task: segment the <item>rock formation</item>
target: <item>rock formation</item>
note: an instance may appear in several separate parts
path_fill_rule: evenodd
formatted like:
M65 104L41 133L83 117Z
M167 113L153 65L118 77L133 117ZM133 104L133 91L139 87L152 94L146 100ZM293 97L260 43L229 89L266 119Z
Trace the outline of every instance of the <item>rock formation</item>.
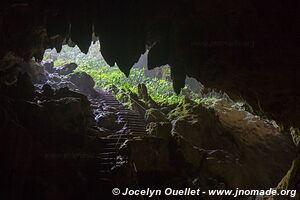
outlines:
M72 151L88 153L96 151L98 138L116 129L122 128L120 124L113 124L115 109L98 103L93 111L90 105L91 98L96 98L95 83L91 77L84 72L74 72L76 65L70 65L55 68L52 63L39 64L31 60L41 61L46 48L55 48L59 52L63 44L78 45L83 54L87 52L92 39L92 34L99 37L103 57L110 66L116 65L128 76L131 68L148 49L148 68L152 69L166 64L170 65L174 90L179 93L184 86L186 76L194 77L206 87L226 91L233 100L245 100L255 113L275 120L278 124L247 112L227 102L217 101L213 106L197 105L187 98L178 105L165 106L156 104L149 96L143 84L139 88L139 94L130 93L131 108L148 120L149 135L128 139L120 149L132 156L122 170L136 168L139 172L130 178L132 184L139 178L143 186L147 186L147 180L153 177L161 177L155 184L164 187L171 182L175 187L186 186L208 188L265 188L277 186L281 189L299 189L299 156L289 136L284 134L291 126L296 130L300 128L299 91L300 84L298 32L298 8L293 1L284 2L276 0L271 3L262 1L172 0L161 1L155 0L137 1L133 0L113 1L60 1L56 0L34 1L4 1L0 3L0 113L1 153L4 159L1 168L1 194L4 199L33 199L41 199L45 196L55 199L101 199L91 195L94 191L86 177L91 177L95 170L85 166L79 171L69 166L67 160L53 168L53 163L60 163L60 158L47 158L47 154ZM45 175L41 169L46 169L53 172ZM79 162L72 158L75 164Z

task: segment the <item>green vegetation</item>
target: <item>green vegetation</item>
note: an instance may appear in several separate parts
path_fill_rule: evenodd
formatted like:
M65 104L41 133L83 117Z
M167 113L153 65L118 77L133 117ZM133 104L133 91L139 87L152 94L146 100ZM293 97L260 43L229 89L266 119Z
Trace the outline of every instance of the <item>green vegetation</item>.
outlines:
M118 92L114 94L120 99L123 97L123 94L118 94L121 92L126 93L130 91L136 93L137 93L137 87L139 83L143 83L147 86L148 92L154 101L161 103L173 104L178 103L186 96L190 98L194 101L198 103L202 101L197 94L193 92L187 87L185 87L180 95L176 95L173 90L172 83L166 77L170 77L170 72L169 67L165 66L162 70L163 75L161 79L146 76L143 68L133 68L128 78L121 72L117 66L112 67L108 66L104 60L99 52L100 48L99 42L95 43L97 44L92 44L88 53L89 54L85 54L81 53L78 47L72 48L65 45L62 50L58 55L55 50L47 50L44 56L44 60L51 59L54 61L54 65L57 66L72 62L77 63L79 67L75 71L84 71L94 78L96 85L96 87L109 90L114 87L118 87Z

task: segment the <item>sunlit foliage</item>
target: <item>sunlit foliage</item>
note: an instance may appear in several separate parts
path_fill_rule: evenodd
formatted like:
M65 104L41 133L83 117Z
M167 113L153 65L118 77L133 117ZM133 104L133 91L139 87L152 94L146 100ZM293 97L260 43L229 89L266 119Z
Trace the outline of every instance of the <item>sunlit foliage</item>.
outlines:
M187 92L190 98L199 103L201 100L198 95L194 93L186 86L183 90L183 94L177 95L173 92L172 82L165 77L169 77L170 70L165 66L162 71L163 73L162 80L154 77L147 77L144 72L144 68L135 68L131 69L130 75L128 78L121 72L117 66L112 67L108 66L99 52L100 46L98 41L96 44L92 44L88 53L86 54L81 53L78 47L72 48L73 47L64 46L61 53L57 54L54 50L49 50L45 52L44 60L50 59L54 61L54 65L57 66L72 62L76 62L79 66L75 71L84 71L93 77L97 88L108 89L113 85L117 87L120 91L129 92L129 91L137 93L137 87L139 83L143 83L147 86L149 95L151 96L153 100L159 103L164 103L171 104L178 103L183 97L185 93L186 96ZM122 96L120 93L117 97Z

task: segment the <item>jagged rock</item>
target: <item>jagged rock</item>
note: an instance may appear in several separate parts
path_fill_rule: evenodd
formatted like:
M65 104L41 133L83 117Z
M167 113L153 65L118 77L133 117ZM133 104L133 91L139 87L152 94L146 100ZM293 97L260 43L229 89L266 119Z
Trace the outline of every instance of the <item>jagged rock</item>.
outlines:
M188 77L187 76L185 81L186 83L193 92L200 95L204 89L204 86L198 81L194 78Z
M70 63L66 64L59 68L58 73L60 75L67 75L73 73L74 71L78 66L76 63Z
M52 84L57 86L57 88L66 88L66 87L70 89L71 90L78 92L80 92L80 91L76 85L71 82L66 80L61 80L63 81L54 84Z
M168 122L168 120L164 113L159 110L154 108L152 108L148 109L145 113L145 117L144 115L145 120L147 123L154 122Z
M53 82L58 83L62 82L62 79L57 75L59 74L49 74L48 77L49 81Z
M54 66L54 62L52 61L42 61L41 63L44 67L45 70L50 73L54 73L55 71Z
M81 101L81 105L85 108L83 109L89 110L90 108L90 102L86 96L80 93L72 91L69 88L65 87L63 88L61 88L55 91L55 98L58 99L62 98L69 97L79 98Z
M173 127L172 134L177 134L181 135L195 146L206 149L223 148L225 147L230 148L233 150L236 150L236 147L229 135L226 133L226 129L224 129L215 114L213 110L209 110L201 106L202 105L193 106L186 104L182 106L182 114L178 115L177 119L172 121Z
M162 122L158 123L150 122L147 127L147 130L148 134L162 138L169 140L172 136L171 135L171 131L172 127L171 123Z
M95 90L94 89L95 83L92 77L85 72L75 72L77 73L70 74L68 78L70 81L71 82L76 85L80 92L81 92L86 95L93 95L95 94Z

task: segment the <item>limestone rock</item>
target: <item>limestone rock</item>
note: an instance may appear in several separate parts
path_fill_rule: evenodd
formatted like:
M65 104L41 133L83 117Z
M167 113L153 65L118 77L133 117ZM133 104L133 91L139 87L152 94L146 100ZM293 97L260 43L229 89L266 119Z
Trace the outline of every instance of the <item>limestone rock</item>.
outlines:
M76 63L69 63L64 65L60 68L59 69L58 74L61 75L67 75L73 73L74 71L78 66Z
M130 163L134 163L137 171L140 173L153 171L166 172L172 170L169 155L168 142L163 139L155 137L145 137L141 138L136 138L126 141L121 148L121 151L125 151L129 153Z
M53 61L42 61L41 63L44 67L45 70L50 73L54 73L55 72L54 65Z
M41 84L46 82L47 79L45 70L44 69L43 65L40 64L34 61L29 61L28 63L24 64L23 68L29 75L33 83Z
M205 108L200 105L192 107L188 110L188 103L183 108L182 115L175 120L172 121L173 127L172 134L178 134L182 136L195 146L206 149L213 149L218 148L222 149L225 148L229 148L236 151L236 146L226 131L221 125L221 124L216 116L213 111Z
M192 170L194 170L194 173L197 169L199 171L205 159L206 155L206 151L195 146L194 146L184 138L182 136L178 135L174 135L173 138L175 142L176 147L178 156L182 159L180 162L183 163L187 164L189 166L185 166L191 171Z
M70 82L72 82L79 90L81 92L86 95L93 95L95 94L95 90L94 89L95 83L92 77L86 73L84 72L77 72L70 74L68 78Z

